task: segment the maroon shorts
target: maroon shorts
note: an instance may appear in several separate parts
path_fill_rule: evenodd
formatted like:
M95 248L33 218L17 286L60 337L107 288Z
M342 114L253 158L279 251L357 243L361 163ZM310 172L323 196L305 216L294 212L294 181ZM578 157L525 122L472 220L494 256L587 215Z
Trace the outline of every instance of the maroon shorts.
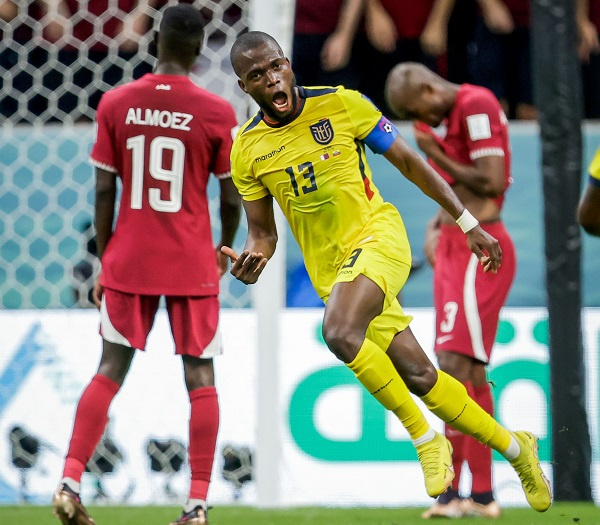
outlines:
M434 304L436 312L436 330L435 351L449 351L469 356L485 363L489 361L497 330L500 310L506 299L516 271L516 259L514 246L502 222L480 224L482 228L498 240L502 251L502 264L497 273L485 273L477 258L468 248L465 235L458 227L443 225L436 252L436 261L434 271Z
M198 357L209 358L222 353L218 328L219 318L219 301L217 296L166 296L166 305L173 337L177 354ZM142 350L145 348L147 337L152 327L159 304L160 296L132 294L105 288L101 308L101 318L100 333L106 341Z

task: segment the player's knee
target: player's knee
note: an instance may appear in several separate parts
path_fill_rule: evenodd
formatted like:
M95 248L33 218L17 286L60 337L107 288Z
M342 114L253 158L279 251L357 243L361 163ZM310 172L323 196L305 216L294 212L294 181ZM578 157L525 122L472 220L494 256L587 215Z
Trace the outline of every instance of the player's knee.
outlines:
M408 369L407 373L403 374L402 378L405 382L409 390L414 394L418 396L426 395L433 387L437 381L437 371L433 365L430 362L428 366L412 367Z
M440 369L453 377L463 383L470 381L471 361L468 357L451 352L438 352L437 356Z
M353 330L347 325L342 323L324 322L322 331L324 339L329 349L337 358L346 363L351 362L356 356L364 339L364 334L360 334Z
M98 370L98 374L106 377L118 385L122 385L127 374L129 369L129 365L125 363L121 362L111 362L105 361L100 364Z

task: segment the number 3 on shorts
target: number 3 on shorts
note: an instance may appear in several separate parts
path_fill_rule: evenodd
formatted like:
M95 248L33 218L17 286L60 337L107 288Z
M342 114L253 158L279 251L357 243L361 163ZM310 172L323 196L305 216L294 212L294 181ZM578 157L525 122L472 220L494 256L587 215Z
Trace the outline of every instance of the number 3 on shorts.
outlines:
M440 324L440 332L451 332L454 327L458 310L458 304L455 302L446 302L443 308L444 314L444 319Z

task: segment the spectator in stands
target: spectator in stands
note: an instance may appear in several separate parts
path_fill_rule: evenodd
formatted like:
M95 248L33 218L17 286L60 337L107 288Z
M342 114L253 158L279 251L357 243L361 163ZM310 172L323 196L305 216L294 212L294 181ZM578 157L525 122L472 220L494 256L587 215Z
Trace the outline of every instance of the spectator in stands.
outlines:
M470 59L471 65L471 79L473 83L489 88L497 97L509 118L531 120L536 118L536 111L533 105L530 52L530 2L523 0L477 0L479 8Z
M582 72L585 106L585 118L600 118L600 43L598 34L600 27L600 0L577 0L577 22L579 39L578 48L579 56L582 63Z
M343 85L348 88L358 89L359 81L359 73L353 48L364 43L358 34L357 30L362 14L364 0L297 0L296 5L292 60L298 84L309 86L330 86ZM314 57L321 57L318 62Z
M12 38L0 54L0 65L7 70L15 70L22 46L26 48L31 71L19 71L13 80L13 92L0 102L0 114L15 119L20 105L24 118L31 121L45 112L51 113L43 119L64 121L66 116L76 120L91 120L101 95L110 88L122 82L137 78L152 70L152 65L149 61L135 60L140 39L150 28L150 16L152 0L91 0L84 2L73 0L36 0L27 4L26 22L16 25L14 21L24 8L13 1L0 2L0 17L7 22L14 22L5 31L4 37ZM27 100L28 116L18 101L19 94L23 94ZM41 71L42 81L34 82L33 71ZM48 91L39 93L42 86ZM53 62L53 66L44 66Z
M4 94L0 98L0 115L15 122L21 121L32 122L49 108L48 98L39 93L39 89L34 89L35 82L34 73L49 62L51 45L63 38L67 22L67 14L59 3L37 0L26 3L17 3L11 0L2 0L0 4L0 19L5 22L2 32L2 42L0 46L0 69L12 72L12 80L7 80L5 74L0 75L0 88ZM25 54L29 68L18 67L18 61L23 59Z
M366 0L365 11L365 29L369 44L362 49L359 59L361 66L361 79L360 90L372 100L388 117L393 115L385 100L384 87L387 75L396 64L407 61L413 61L425 64L433 70L437 70L437 57L445 53L447 48L447 26L456 0Z
M57 109L71 116L75 120L88 120L93 118L93 114L103 93L122 82L138 78L152 70L152 64L147 61L135 60L140 40L151 29L150 0L89 0L85 3L74 0L59 0L60 9L69 16L69 38L58 54L59 61L64 68L56 71L51 80L51 87L60 94ZM60 91L65 85L72 85L71 89Z
M468 48L472 41L476 18L476 0L461 0L455 3L448 25L448 31L446 59L438 60L438 73L452 82L461 84L472 81L469 74L468 55Z

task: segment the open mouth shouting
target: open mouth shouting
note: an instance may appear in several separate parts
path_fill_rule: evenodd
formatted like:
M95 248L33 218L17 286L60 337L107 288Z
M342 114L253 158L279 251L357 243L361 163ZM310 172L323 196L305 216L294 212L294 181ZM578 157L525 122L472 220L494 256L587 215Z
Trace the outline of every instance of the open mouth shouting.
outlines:
M291 97L283 91L278 91L273 95L272 99L272 103L276 112L280 116L284 116L289 113L293 109Z

